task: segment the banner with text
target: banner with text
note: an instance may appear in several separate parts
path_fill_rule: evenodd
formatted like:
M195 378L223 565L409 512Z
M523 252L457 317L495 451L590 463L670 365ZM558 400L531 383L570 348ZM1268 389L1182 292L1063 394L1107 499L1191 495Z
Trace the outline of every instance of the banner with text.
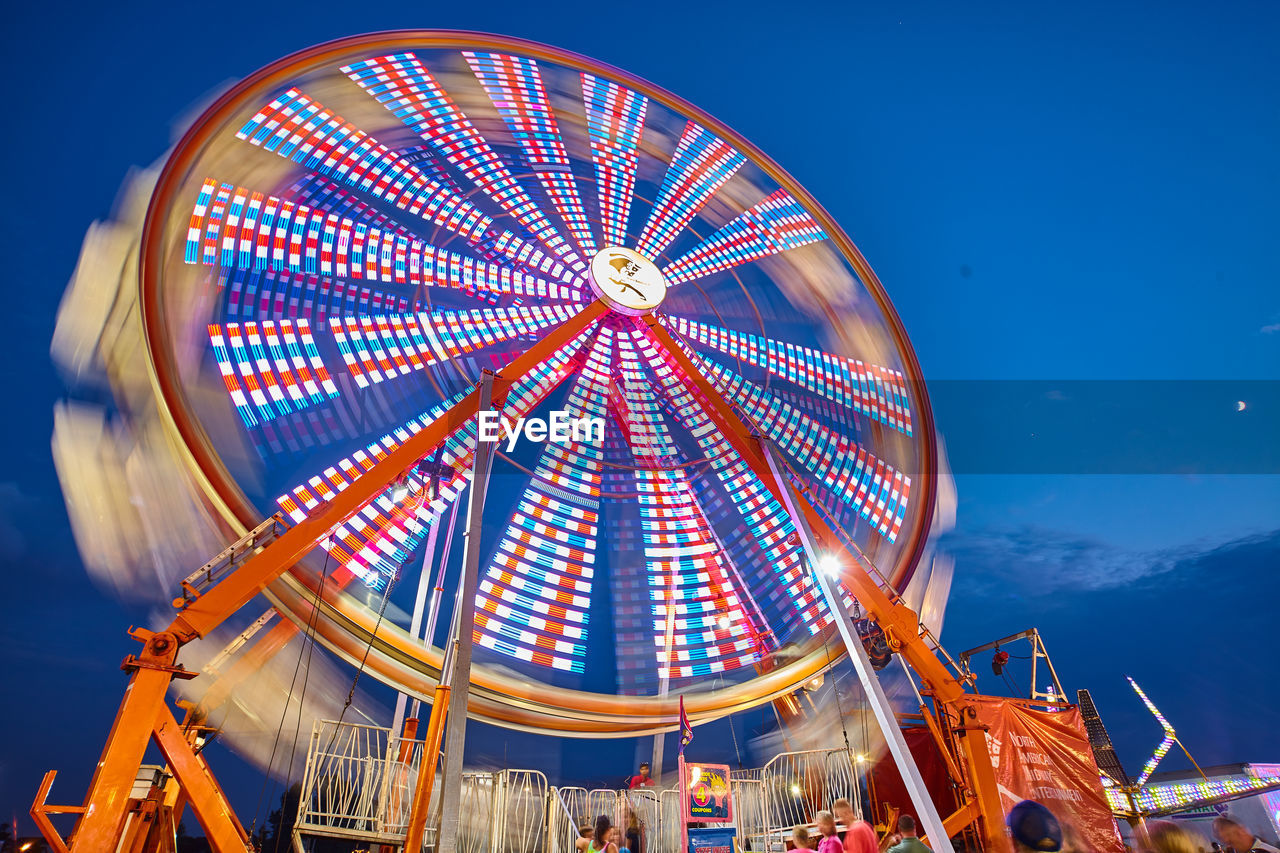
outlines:
M987 744L999 786L1003 810L1007 814L1014 804L1025 799L1035 800L1049 808L1059 820L1064 832L1064 850L1069 844L1077 849L1098 851L1102 853L1122 853L1123 846L1102 787L1099 774L1078 707L1073 706L1057 711L1033 710L1010 700L993 697L971 697L979 712L978 723L987 728Z

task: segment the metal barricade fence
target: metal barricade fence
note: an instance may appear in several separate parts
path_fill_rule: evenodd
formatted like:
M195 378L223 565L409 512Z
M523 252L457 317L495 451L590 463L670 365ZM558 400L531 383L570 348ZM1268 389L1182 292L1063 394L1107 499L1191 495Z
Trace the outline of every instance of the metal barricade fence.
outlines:
M668 789L662 791L660 795L660 814L659 839L660 847L652 851L646 849L645 853L680 853L681 841L679 789Z
M759 770L745 772L741 775L731 774L730 783L733 805L733 824L737 831L740 848L745 851L764 851L766 847L766 834L763 784L759 777Z
M634 814L642 827L643 853L680 853L681 823L678 790L551 788L542 772L527 770L463 773L457 846L458 853L575 853L580 827L604 813L625 834L629 815ZM387 729L363 724L317 721L313 730L305 767L294 841L306 836L321 836L397 846L403 843L422 756L422 741L397 738ZM812 823L814 814L842 796L861 809L860 765L849 750L843 748L779 754L761 769L732 771L729 779L734 801L734 821L742 851L774 853L783 849L792 826ZM435 784L429 814L436 815L441 785ZM430 845L435 827L427 826L427 840Z
M294 835L301 834L393 843L403 838L421 757L422 741L402 739L391 735L388 729L360 724L317 721L313 727L303 778Z
M817 811L830 808L836 798L848 798L856 810L861 808L861 797L857 762L849 749L834 749L783 753L770 760L761 771L765 849L772 850L785 849L785 840L793 826L800 824L811 824Z
M497 790L494 827L495 839L491 849L492 853L533 853L543 850L548 826L549 785L544 774L534 770L505 770L494 774Z
M589 792L584 787L568 786L556 789L565 809L578 827L590 824L594 818L590 813L589 802Z
M493 772L463 772L461 793L459 801L459 819L455 849L460 853L491 853L493 845L493 835L497 811L496 804L497 788Z
M580 802L585 806L586 789L569 787L560 789L552 788L547 797L547 827L545 853L576 853L576 843L580 835L580 820L571 809L570 802Z
M623 792L626 809L622 820L619 824L625 840L630 814L634 814L638 821L643 853L662 853L653 846L660 835L661 825L661 805L660 792L652 788L644 787ZM629 853L639 853L633 850Z
M622 819L625 806L622 797L622 792L614 789L593 789L588 792L588 803L589 821L593 826L597 816L608 815L612 824L616 827Z

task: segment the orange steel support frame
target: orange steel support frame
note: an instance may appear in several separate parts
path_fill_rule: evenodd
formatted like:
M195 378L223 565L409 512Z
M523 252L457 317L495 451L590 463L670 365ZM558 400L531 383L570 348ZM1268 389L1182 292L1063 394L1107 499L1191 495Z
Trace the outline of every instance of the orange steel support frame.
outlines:
M44 818L41 827L52 844L76 853L99 853L117 848L130 804L130 796L149 741L154 738L182 786L214 849L222 853L247 850L247 838L211 777L194 771L201 765L185 736L173 736L179 730L164 699L172 679L196 676L176 663L180 646L207 635L314 548L320 540L427 455L476 413L480 397L478 388L383 458L346 490L340 492L182 609L164 632L132 632L144 645L141 655L127 657L122 667L130 673L129 684L89 788L82 816L68 844L63 841ZM596 301L538 341L506 367L493 384L493 406L501 408L514 380L527 374L607 310L605 303ZM31 809L42 817L52 810L40 800Z
M54 850L82 853L116 850L123 835L133 786L149 740L155 740L182 790L178 801L191 805L216 852L247 851L247 837L203 760L165 702L171 680L196 676L176 663L181 646L208 634L303 557L325 536L432 451L477 412L479 387L386 456L358 479L183 608L164 632L132 631L143 644L141 655L127 657L122 667L130 673L129 683L82 808L45 805L55 772L47 774L30 812ZM921 634L916 613L881 589L869 572L846 568L842 579L867 613L879 623L891 645L922 679L923 689L951 724L964 779L957 779L965 797L960 809L944 820L948 832L958 832L977 820L987 851L1007 850L994 772L965 685L940 661ZM651 316L642 321L683 374L713 420L743 459L757 470L769 470L754 433L725 403L658 319ZM526 374L609 309L598 300L535 343L494 378L493 407L500 410L514 381ZM438 690L426 736L408 840L421 840L440 739L444 728L444 704ZM232 667L219 686L218 702L295 632L279 624ZM805 499L799 501L817 544L826 551L849 553L848 567L861 560ZM64 842L46 815L78 812L83 814L69 842ZM777 499L778 484L763 476L761 480ZM202 702L206 712L217 704Z
M914 611L882 590L870 572L850 568L862 558L851 550L806 499L796 502L801 507L818 547L829 553L845 552L854 559L843 562L842 580L866 612L880 625L892 650L897 651L923 681L924 689L939 705L956 710L961 721L959 728L960 758L967 775L962 781L966 800L960 811L943 822L958 831L969 823L958 823L960 812L972 815L968 804L975 803L982 822L982 836L988 850L1003 851L1008 843L1004 834L1000 796L981 728L967 726L976 719L976 710L965 700L968 695L965 683L953 675L932 650L921 634L918 616ZM710 381L705 378L684 349L655 315L644 319L650 333L662 345L672 363L682 371L709 416L748 465L759 472L770 469L756 437L743 420L730 411ZM759 478L775 498L781 500L777 484L769 477Z

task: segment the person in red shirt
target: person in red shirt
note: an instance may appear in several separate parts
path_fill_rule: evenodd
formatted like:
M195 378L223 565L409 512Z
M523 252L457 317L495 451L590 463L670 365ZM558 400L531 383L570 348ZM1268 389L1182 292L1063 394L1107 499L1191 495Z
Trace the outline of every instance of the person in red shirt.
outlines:
M875 830L854 809L848 799L840 798L832 803L832 808L839 821L844 824L846 829L843 841L843 853L879 853L879 847Z
M628 780L628 788L633 789L645 786L652 786L656 783L650 778L650 766L647 762L639 764L639 772Z

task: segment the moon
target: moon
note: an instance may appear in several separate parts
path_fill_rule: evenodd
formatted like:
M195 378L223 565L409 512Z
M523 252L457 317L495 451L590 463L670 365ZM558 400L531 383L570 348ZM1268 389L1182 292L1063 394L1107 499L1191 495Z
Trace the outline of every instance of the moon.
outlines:
M1245 411L1247 407L1245 401L1241 400L1236 402L1236 411L1241 412Z

